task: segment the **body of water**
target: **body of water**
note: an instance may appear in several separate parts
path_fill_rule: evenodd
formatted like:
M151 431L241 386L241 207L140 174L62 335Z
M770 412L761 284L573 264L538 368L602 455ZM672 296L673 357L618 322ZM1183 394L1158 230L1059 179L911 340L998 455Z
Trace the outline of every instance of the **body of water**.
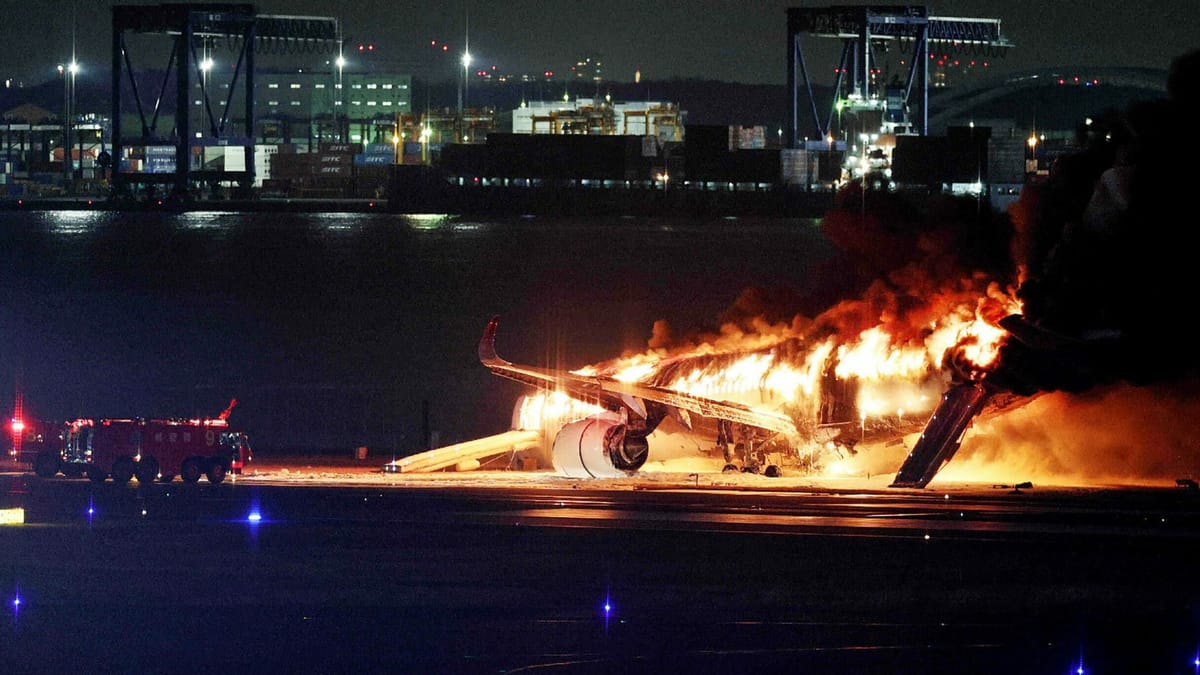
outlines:
M490 316L502 316L497 348L509 360L574 368L645 348L656 320L666 320L678 332L717 327L721 316L750 288L802 297L829 280L830 248L814 219L521 218L505 220L364 213L119 212L66 210L5 213L0 226L0 393L0 401L21 390L27 415L46 418L216 415L237 397L232 422L249 430L258 450L373 448L372 455L409 454L430 442L440 445L505 431L521 386L494 377L477 362L476 344Z

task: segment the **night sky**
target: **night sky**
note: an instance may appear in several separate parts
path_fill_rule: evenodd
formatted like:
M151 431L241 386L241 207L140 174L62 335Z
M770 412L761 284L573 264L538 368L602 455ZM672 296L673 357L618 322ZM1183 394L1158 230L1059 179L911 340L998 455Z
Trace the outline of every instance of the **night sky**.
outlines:
M607 79L629 82L639 68L644 79L695 78L780 85L786 81L786 8L860 3L811 3L777 0L695 0L652 3L641 0L604 0L599 2L528 0L455 0L444 2L380 0L263 0L255 4L261 13L342 17L346 39L376 44L375 60L420 78L447 79L458 74L458 56L467 40L477 64L508 73L563 71L583 55L600 54ZM927 5L935 16L1001 19L1002 31L1016 47L992 65L993 71L1083 65L1166 68L1172 58L1196 46L1195 35L1200 23L1200 6L1193 0L1161 0L1146 4L1115 0L961 0ZM56 64L70 59L74 34L75 55L83 63L110 63L111 6L160 2L95 0L0 1L8 19L0 49L3 78L18 77L33 82L54 77ZM807 41L807 57L820 63L826 52L832 60L839 48L835 40ZM449 53L430 46L431 39L450 44ZM24 38L38 35L36 45Z

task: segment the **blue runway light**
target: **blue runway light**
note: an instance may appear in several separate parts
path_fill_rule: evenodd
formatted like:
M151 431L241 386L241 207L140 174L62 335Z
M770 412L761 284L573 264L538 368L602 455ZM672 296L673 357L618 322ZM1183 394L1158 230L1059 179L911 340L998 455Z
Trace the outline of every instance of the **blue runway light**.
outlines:
M614 610L614 608L611 599L611 594L607 591L601 607L604 616L606 620L610 618Z
M610 623L613 619L614 607L611 600L611 593L606 589L606 594L601 607L603 615L603 622L604 632L607 637L610 626Z
M256 510L249 512L247 518L247 522L252 523L256 523L261 522L262 516L260 512Z

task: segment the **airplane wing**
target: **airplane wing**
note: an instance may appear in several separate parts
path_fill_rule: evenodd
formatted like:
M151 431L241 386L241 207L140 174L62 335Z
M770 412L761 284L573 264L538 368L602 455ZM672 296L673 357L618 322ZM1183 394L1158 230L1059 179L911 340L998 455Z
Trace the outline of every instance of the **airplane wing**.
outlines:
M759 410L741 404L696 396L662 387L634 382L625 382L608 377L579 375L565 371L511 363L499 357L494 346L499 320L498 315L490 320L479 343L478 350L480 362L496 375L537 387L559 389L582 400L597 400L610 409L623 408L643 418L647 415L646 401L666 406L677 419L690 426L689 413L743 424L795 437L799 433L794 423L788 416L772 411Z

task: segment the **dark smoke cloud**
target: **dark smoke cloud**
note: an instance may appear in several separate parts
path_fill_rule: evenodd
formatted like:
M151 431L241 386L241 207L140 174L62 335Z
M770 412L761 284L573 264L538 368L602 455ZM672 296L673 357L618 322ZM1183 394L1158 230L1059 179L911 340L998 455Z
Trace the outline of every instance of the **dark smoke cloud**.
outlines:
M1135 104L1122 113L1100 116L1084 131L1085 149L1057 161L1045 182L1028 186L1013 213L1016 234L1013 249L1027 277L1019 290L1027 317L1038 326L1070 336L1119 335L1119 347L1114 351L1108 379L1146 383L1194 375L1198 362L1190 331L1195 279L1196 177L1186 146L1193 129L1200 89L1200 50L1183 55L1173 61L1168 80L1168 98Z

